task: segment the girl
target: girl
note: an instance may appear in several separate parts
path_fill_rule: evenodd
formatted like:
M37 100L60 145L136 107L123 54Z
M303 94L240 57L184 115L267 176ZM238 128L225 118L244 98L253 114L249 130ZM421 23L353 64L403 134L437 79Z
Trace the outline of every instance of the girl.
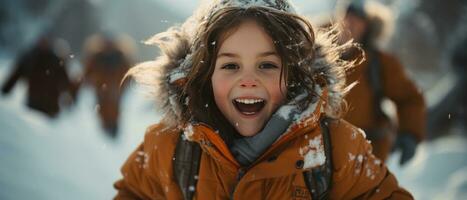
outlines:
M384 164L372 155L371 146L366 140L363 131L340 119L343 108L342 96L344 92L344 69L354 63L339 60L339 53L353 44L349 42L340 46L336 44L336 30L315 33L307 20L297 15L288 1L282 0L220 0L202 8L182 25L157 35L149 41L161 47L163 55L154 62L145 63L131 70L129 74L156 90L164 116L160 123L149 128L144 141L122 167L123 178L114 184L118 192L116 199L306 199L322 197L333 199L387 199L412 199L411 195L397 185L397 181ZM180 151L181 144L192 145ZM327 174L332 174L330 181L324 181ZM197 147L202 147L197 155Z

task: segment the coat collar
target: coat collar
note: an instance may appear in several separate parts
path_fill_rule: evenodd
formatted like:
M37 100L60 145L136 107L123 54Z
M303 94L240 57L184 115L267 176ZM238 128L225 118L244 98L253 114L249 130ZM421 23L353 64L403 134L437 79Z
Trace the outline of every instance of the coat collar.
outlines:
M223 140L217 132L208 125L201 123L189 124L185 125L183 133L188 140L198 142L205 151L212 157L233 170L237 170L240 168L240 164L236 160ZM316 102L309 105L307 109L302 114L299 119L292 123L284 134L273 143L271 147L252 164L254 165L267 157L271 154L281 150L284 145L301 136L315 129L319 124L319 120L323 112L323 108L326 102L324 100L327 95L326 91L323 92L323 97Z

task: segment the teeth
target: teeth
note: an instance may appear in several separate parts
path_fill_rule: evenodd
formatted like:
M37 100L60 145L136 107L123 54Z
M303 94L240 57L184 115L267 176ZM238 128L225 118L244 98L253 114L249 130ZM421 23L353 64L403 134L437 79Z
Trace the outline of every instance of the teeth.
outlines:
M235 99L235 101L240 103L247 104L252 104L262 102L265 100L261 99Z

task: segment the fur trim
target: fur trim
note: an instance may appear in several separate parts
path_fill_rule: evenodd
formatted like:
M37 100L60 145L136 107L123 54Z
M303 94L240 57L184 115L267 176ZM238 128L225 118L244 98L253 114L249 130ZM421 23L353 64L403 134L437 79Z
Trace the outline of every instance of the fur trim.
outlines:
M180 94L180 90L177 90L177 82L185 77L188 73L192 64L191 55L193 51L193 41L199 33L199 27L206 22L207 17L213 10L231 4L222 4L222 2L234 2L233 5L244 8L246 6L259 6L250 2L263 3L268 6L273 2L282 2L281 9L292 12L292 6L285 1L273 0L260 0L252 1L236 0L230 1L222 0L207 7L203 6L191 17L183 25L173 27L164 32L157 34L145 43L160 46L161 51L161 55L154 61L142 63L131 69L128 74L136 79L137 82L147 87L157 100L157 106L163 114L163 122L170 126L177 126L182 118L181 107L181 102L176 100ZM312 64L308 66L317 76L321 76L327 83L325 87L319 89L328 91L325 108L326 113L330 116L337 116L341 109L342 101L344 94L349 89L345 87L345 70L349 67L355 65L354 61L349 62L340 59L341 52L355 45L352 41L342 44L338 44L337 39L339 32L338 26L334 26L329 30L320 30L315 33L314 56Z
M177 85L174 84L174 78L178 76L182 79L184 71L188 65L190 44L191 44L190 37L181 29L176 27L172 27L168 31L157 34L146 42L146 44L157 45L161 50L161 56L152 61L141 63L129 70L128 75L131 75L135 80L146 88L150 93L156 97L156 104L159 111L163 113L163 121L169 125L176 125L177 121L179 121L181 114L181 105L177 103Z
M337 41L340 33L340 26L336 25L328 29L318 29L315 34L314 55L314 59L311 65L317 75L320 76L326 80L326 86L321 90L327 90L328 94L326 99L325 111L328 116L339 118L342 108L343 99L346 93L353 87L355 83L346 86L345 75L346 70L356 65L357 60L346 61L341 59L342 53L351 48L356 47L356 43L351 40L341 44Z

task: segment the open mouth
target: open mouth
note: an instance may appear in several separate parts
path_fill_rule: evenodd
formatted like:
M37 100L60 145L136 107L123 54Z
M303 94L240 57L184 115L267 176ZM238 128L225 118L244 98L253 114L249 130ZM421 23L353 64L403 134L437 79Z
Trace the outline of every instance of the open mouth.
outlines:
M264 99L256 98L238 98L233 100L233 103L237 110L241 113L245 115L250 115L248 116L254 115L260 112L264 107L266 102Z

